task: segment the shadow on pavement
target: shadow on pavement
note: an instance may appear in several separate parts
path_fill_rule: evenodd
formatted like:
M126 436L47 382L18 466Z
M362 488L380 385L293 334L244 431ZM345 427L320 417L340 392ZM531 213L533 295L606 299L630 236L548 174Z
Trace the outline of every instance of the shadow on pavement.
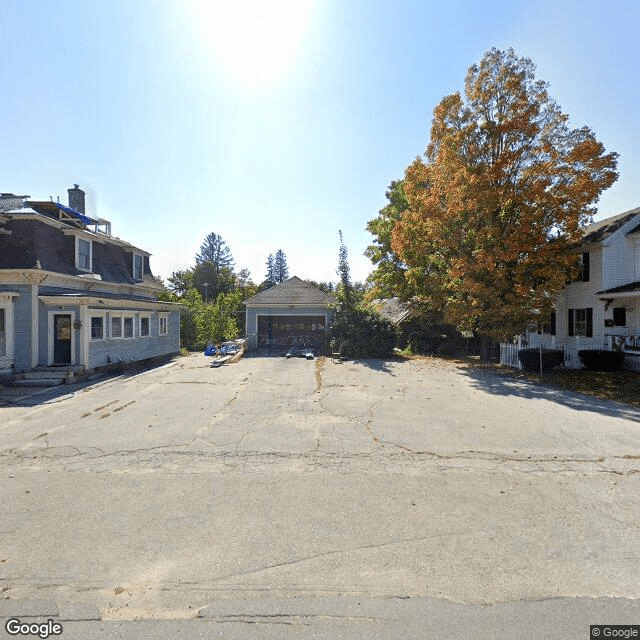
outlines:
M458 371L470 380L473 387L491 394L509 397L516 397L528 399L544 399L580 411L587 411L613 417L618 417L633 421L640 422L640 410L624 403L599 398L565 390L551 388L541 383L507 377L496 372L464 366L459 366Z
M163 359L152 365L128 364L120 369L116 369L99 373L69 384L63 384L51 387L20 387L7 385L0 390L0 409L4 406L34 407L38 405L55 403L72 396L76 393L120 378L125 379L166 366L171 363L172 359Z
M353 362L375 371L383 372L395 377L395 373L393 373L391 365L393 363L402 362L402 360L398 358L390 358L385 360L381 359L372 359L354 359Z
M11 406L30 407L57 402L64 399L72 396L77 392L85 389L123 376L122 374L112 373L106 374L92 380L86 380L70 384L64 384L46 388L20 387L7 387L0 392L0 411L3 406Z

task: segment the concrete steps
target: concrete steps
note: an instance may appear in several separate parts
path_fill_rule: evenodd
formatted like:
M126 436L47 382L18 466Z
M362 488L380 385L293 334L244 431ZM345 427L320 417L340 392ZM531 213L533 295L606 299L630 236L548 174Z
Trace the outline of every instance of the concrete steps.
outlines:
M65 379L70 377L74 377L75 374L73 372L61 371L30 371L22 374L22 379L55 379L60 378Z
M83 370L83 366L60 366L56 367L37 367L20 375L18 379L14 380L13 386L22 387L51 387L63 384L68 384L74 381L77 373Z
M81 365L61 365L57 366L38 366L32 369L31 372L58 372L73 373L75 374L83 371L84 367Z

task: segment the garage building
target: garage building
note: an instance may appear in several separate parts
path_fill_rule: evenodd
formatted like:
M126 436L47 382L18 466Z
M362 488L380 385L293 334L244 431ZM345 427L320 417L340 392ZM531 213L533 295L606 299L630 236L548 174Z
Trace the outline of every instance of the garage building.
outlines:
M246 335L249 349L254 350L260 347L270 347L287 348L293 345L320 348L324 345L326 332L333 318L333 312L328 306L336 301L333 296L324 292L294 276L286 281L246 300Z

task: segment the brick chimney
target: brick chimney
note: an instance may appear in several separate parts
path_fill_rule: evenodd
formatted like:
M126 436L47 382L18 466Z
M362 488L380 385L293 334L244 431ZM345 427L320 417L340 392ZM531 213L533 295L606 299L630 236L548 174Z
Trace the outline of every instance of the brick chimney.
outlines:
M73 189L68 189L68 195L69 207L73 209L82 214L86 213L85 212L85 192L79 188L79 184L75 184Z

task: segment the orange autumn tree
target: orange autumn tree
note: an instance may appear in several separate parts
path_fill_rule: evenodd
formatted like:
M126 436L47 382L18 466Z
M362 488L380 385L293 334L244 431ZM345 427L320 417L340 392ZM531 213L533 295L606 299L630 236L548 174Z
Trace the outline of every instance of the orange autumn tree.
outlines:
M493 49L467 72L464 96L458 93L445 97L435 109L430 140L424 159L418 158L406 170L403 186L407 204L392 227L390 243L407 284L403 293L409 290L414 300L442 312L445 321L462 330L474 331L483 338L485 357L489 339L507 339L524 330L535 314L549 312L576 258L568 251L580 236L580 227L590 220L601 193L617 179L617 153L607 153L590 128L569 129L568 118L548 95L548 84L535 78L535 66L530 59L517 57L511 48L507 52Z

